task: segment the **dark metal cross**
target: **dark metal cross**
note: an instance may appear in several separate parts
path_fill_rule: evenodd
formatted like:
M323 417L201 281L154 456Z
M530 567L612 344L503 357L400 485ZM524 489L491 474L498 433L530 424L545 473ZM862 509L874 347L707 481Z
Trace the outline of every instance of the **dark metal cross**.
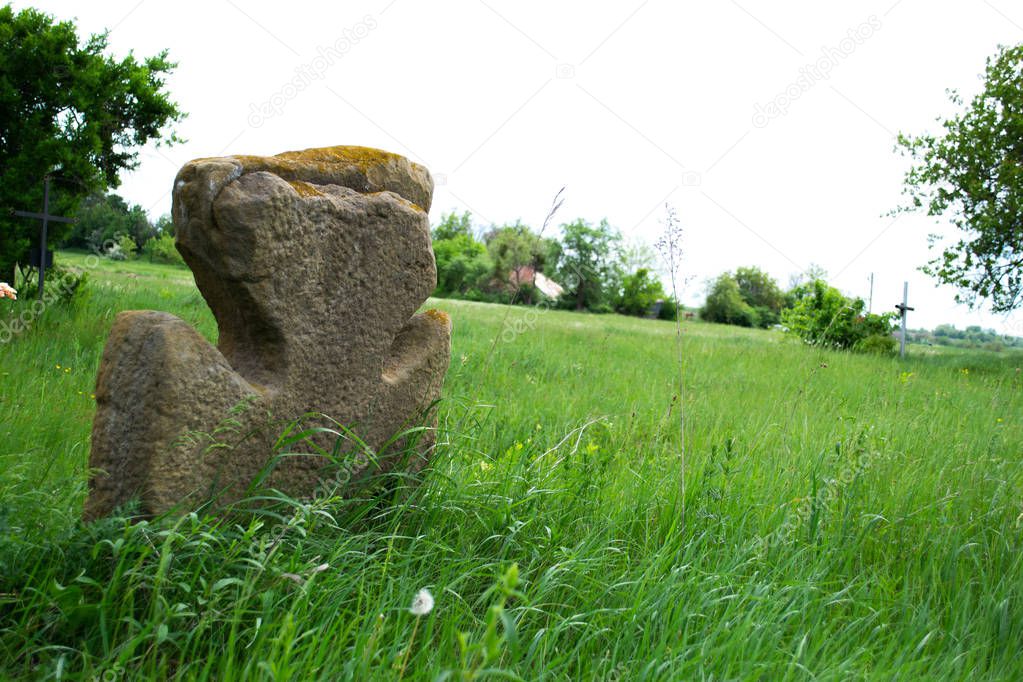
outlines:
M904 282L904 292L902 304L896 304L895 308L900 312L901 320L900 357L904 357L907 331L907 315L909 311L915 310L915 308L908 306L908 282Z
M48 175L44 179L44 196L42 213L19 211L12 211L13 215L26 218L37 219L42 221L40 240L38 277L38 298L42 301L47 254L47 238L48 224L52 222L71 223L74 219L51 215L49 210L50 179Z

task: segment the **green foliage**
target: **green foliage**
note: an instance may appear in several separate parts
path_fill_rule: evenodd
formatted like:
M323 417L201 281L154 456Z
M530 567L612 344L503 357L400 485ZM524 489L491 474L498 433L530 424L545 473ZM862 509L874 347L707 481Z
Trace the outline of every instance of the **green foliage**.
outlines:
M166 235L175 236L175 230L171 214L162 214L153 226L158 235Z
M81 44L73 22L56 22L52 17L33 9L15 10L9 5L0 8L0 210L0 280L12 280L16 264L26 262L29 247L39 228L35 222L7 215L7 208L37 210L41 206L43 177L49 174L53 181L52 210L69 214L81 199L94 192L118 185L120 171L137 167L137 148L165 136L165 128L184 116L164 91L166 75L174 69L165 52L140 60L132 55L119 60L104 54L107 47L107 34L94 35ZM60 244L71 229L69 224L52 224L51 244Z
M864 312L866 305L862 299L845 297L840 291L821 280L816 280L797 289L795 302L792 307L782 311L782 322L788 329L810 344L843 349L854 348L869 337L887 337L891 335L894 313L872 314ZM875 349L880 345L881 341L870 341L869 346Z
M738 284L734 276L727 272L719 276L711 285L704 305L700 311L700 316L704 321L748 327L755 327L760 325L757 313L749 304L744 301Z
M958 300L974 305L987 298L995 312L1008 312L1023 304L1023 165L1020 161L1023 156L1023 45L1002 48L986 62L983 90L960 113L942 121L942 135L898 136L898 147L916 162L905 175L905 192L910 202L899 211L925 210L929 216L946 216L962 234L956 243L946 246L940 256L930 261L923 271L960 289ZM961 96L953 90L949 96L956 107L964 105Z
M546 272L555 265L560 255L560 247L556 241L541 237L527 226L516 220L515 224L492 228L485 236L487 251L493 265L492 277L489 286L490 292L507 294L509 302L532 304L543 299L543 295L532 283L532 272Z
M473 237L471 213L467 211L460 215L454 212L442 215L441 222L432 229L432 237L434 241L450 240L460 236L469 237Z
M620 243L618 250L618 255L622 272L633 273L641 269L651 271L655 270L658 264L658 256L654 248L645 242L637 240L628 240Z
M68 304L83 300L88 294L88 285L89 277L87 271L71 268L59 262L56 262L46 270L46 281L44 287L44 302L48 305L52 303ZM35 275L27 278L19 293L19 297L22 301L29 302L37 300L38 290L38 280Z
M1023 348L1023 337L999 333L993 329L984 329L977 325L972 325L962 329L957 329L953 324L941 324L931 331L924 329L908 330L908 340L914 343L976 349L989 347L994 348L996 344L1004 348Z
M184 265L184 261L180 253L175 246L175 240L172 234L168 233L162 233L146 242L143 252L149 261L155 263L161 263L175 265Z
M899 344L893 335L889 334L872 334L856 342L853 349L859 352L869 353L879 355L893 355L897 352Z
M138 248L134 239L129 234L122 234L117 237L116 241L117 251L122 255L124 259L133 259L137 254Z
M562 225L561 256L557 271L559 280L566 290L562 300L577 311L586 309L596 312L606 312L611 310L611 304L618 298L622 276L618 259L617 248L621 240L620 233L609 225L606 219L594 227L580 218L573 222Z
M433 295L444 297L455 296L466 297L469 292L481 293L481 289L486 287L494 268L485 244L476 239L472 229L471 213L465 212L461 215L451 213L443 215L441 221L432 231L433 247L437 268L437 286Z
M485 629L480 641L473 643L468 635L462 632L458 632L459 663L458 668L447 673L460 680L475 680L499 675L513 679L518 677L511 673L499 669L500 660L507 652L513 656L518 654L518 637L514 617L506 609L508 601L513 598L523 600L526 596L517 590L519 580L517 564L512 564L499 579L493 590L497 596L496 602L488 608Z
M779 323L781 310L785 307L786 299L775 280L765 272L756 267L739 267L734 274L727 272L718 277L710 286L706 302L701 311L701 318L708 321L739 326L767 328Z
M675 299L670 296L664 298L664 303L661 308L658 315L658 319L669 321L675 321L678 315L684 316L686 312L684 307L678 305Z
M76 220L65 242L68 247L87 248L96 252L106 251L113 243L118 243L123 235L129 236L134 242L137 249L144 249L147 242L159 233L155 226L151 225L143 208L139 205L129 205L117 194L95 194L86 198L76 212ZM122 250L128 245L121 244Z
M641 268L632 274L623 278L622 285L622 292L617 305L617 311L628 315L641 316L647 315L653 305L659 300L663 302L666 297L661 281L656 275L645 268Z
M780 314L785 302L785 297L777 283L770 275L756 267L741 267L736 270L734 277L743 301L756 312L757 325L766 328L778 323L780 319Z
M436 295L447 296L462 294L485 285L493 270L493 265L485 245L474 239L472 235L462 233L449 238L435 240L433 246L437 267L438 277Z
M494 266L493 277L502 282L506 281L510 273L523 266L532 266L541 272L545 271L547 257L551 250L548 241L540 237L528 226L516 220L516 223L492 228L485 236L486 247Z

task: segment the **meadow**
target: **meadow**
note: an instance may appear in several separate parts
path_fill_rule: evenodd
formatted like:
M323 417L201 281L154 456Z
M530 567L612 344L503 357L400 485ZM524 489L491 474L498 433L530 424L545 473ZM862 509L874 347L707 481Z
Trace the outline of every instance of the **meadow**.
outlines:
M905 360L812 348L778 332L684 322L684 396L679 396L674 323L447 300L429 301L454 318L453 351L440 410L439 442L432 464L415 482L400 478L354 496L278 501L249 513L186 515L135 523L120 517L82 524L95 374L109 327L120 309L159 309L177 314L215 341L216 327L186 268L104 260L90 271L86 297L72 305L53 304L0 349L0 677L15 679L346 679L707 680L1023 679L1023 355L1008 353L945 353L914 346ZM430 589L436 604L426 616L408 610L420 588ZM29 302L0 301L0 320L27 309ZM679 410L685 414L685 467L681 457ZM84 255L59 254L63 262L84 267Z

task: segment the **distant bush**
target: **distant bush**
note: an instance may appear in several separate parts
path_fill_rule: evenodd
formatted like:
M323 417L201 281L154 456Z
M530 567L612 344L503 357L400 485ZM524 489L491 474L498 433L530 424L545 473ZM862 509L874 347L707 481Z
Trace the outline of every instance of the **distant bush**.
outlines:
M436 295L445 296L462 293L477 287L487 279L493 270L493 264L489 256L485 245L466 234L459 234L450 238L434 240L433 247L438 273Z
M678 314L685 314L685 311L677 306L675 298L667 297L664 301L658 315L658 319L671 321L675 321Z
M138 247L135 240L129 234L122 234L117 237L117 244L120 248L120 251L129 259L133 258L137 255Z
M780 322L780 310L776 310L772 308L764 306L753 306L753 309L757 326L766 329L772 327Z
M894 336L890 334L885 335L881 334L872 334L857 342L853 349L859 352L881 355L894 355L897 351L898 343Z
M506 304L510 302L511 296L505 291L490 291L477 288L472 288L461 294L459 298L470 301L490 303L497 303Z
M838 348L854 348L869 337L890 337L894 312L881 315L864 313L865 304L862 299L845 297L839 290L818 279L800 286L792 291L792 307L782 312L781 321L787 328L808 343ZM886 342L878 340L869 342L870 347L876 348Z
M150 262L178 265L184 265L184 261L175 246L175 238L170 234L164 233L159 236L147 241L144 248L144 253Z
M759 321L756 311L743 300L737 281L731 274L727 272L718 277L711 286L704 305L700 312L701 319L705 321L749 327L755 327L759 325Z
M66 303L76 302L88 295L88 273L69 268L56 263L45 270L44 299L49 302ZM30 278L18 292L19 300L30 301L37 298L38 292L37 278Z
M952 346L964 348L974 348L998 352L1007 348L1023 348L1023 338L997 332L993 329L984 329L977 325L973 325L961 330L950 324L943 324L937 326L932 332L925 329L908 330L908 342L930 345Z
M785 297L777 283L770 275L756 267L741 267L736 270L734 278L738 286L740 295L743 301L753 309L755 313L756 326L768 328L780 322L780 314L785 302Z
M137 246L134 240L128 234L120 234L114 239L104 243L105 250L101 251L102 255L110 260L119 261L129 260L135 257L137 250Z
M617 305L618 312L636 316L645 316L658 300L664 301L665 297L663 286L658 278L646 268L640 268L634 273L623 278L622 292Z

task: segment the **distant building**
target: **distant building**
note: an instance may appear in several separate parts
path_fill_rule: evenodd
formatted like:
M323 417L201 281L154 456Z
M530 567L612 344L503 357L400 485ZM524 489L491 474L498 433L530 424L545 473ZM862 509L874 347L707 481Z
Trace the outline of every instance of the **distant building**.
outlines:
M526 285L532 285L546 297L551 299L555 299L559 297L564 293L564 289L561 285L547 277L541 272L537 272L533 266L529 265L524 265L516 268L511 271L508 276L508 280L516 289Z

